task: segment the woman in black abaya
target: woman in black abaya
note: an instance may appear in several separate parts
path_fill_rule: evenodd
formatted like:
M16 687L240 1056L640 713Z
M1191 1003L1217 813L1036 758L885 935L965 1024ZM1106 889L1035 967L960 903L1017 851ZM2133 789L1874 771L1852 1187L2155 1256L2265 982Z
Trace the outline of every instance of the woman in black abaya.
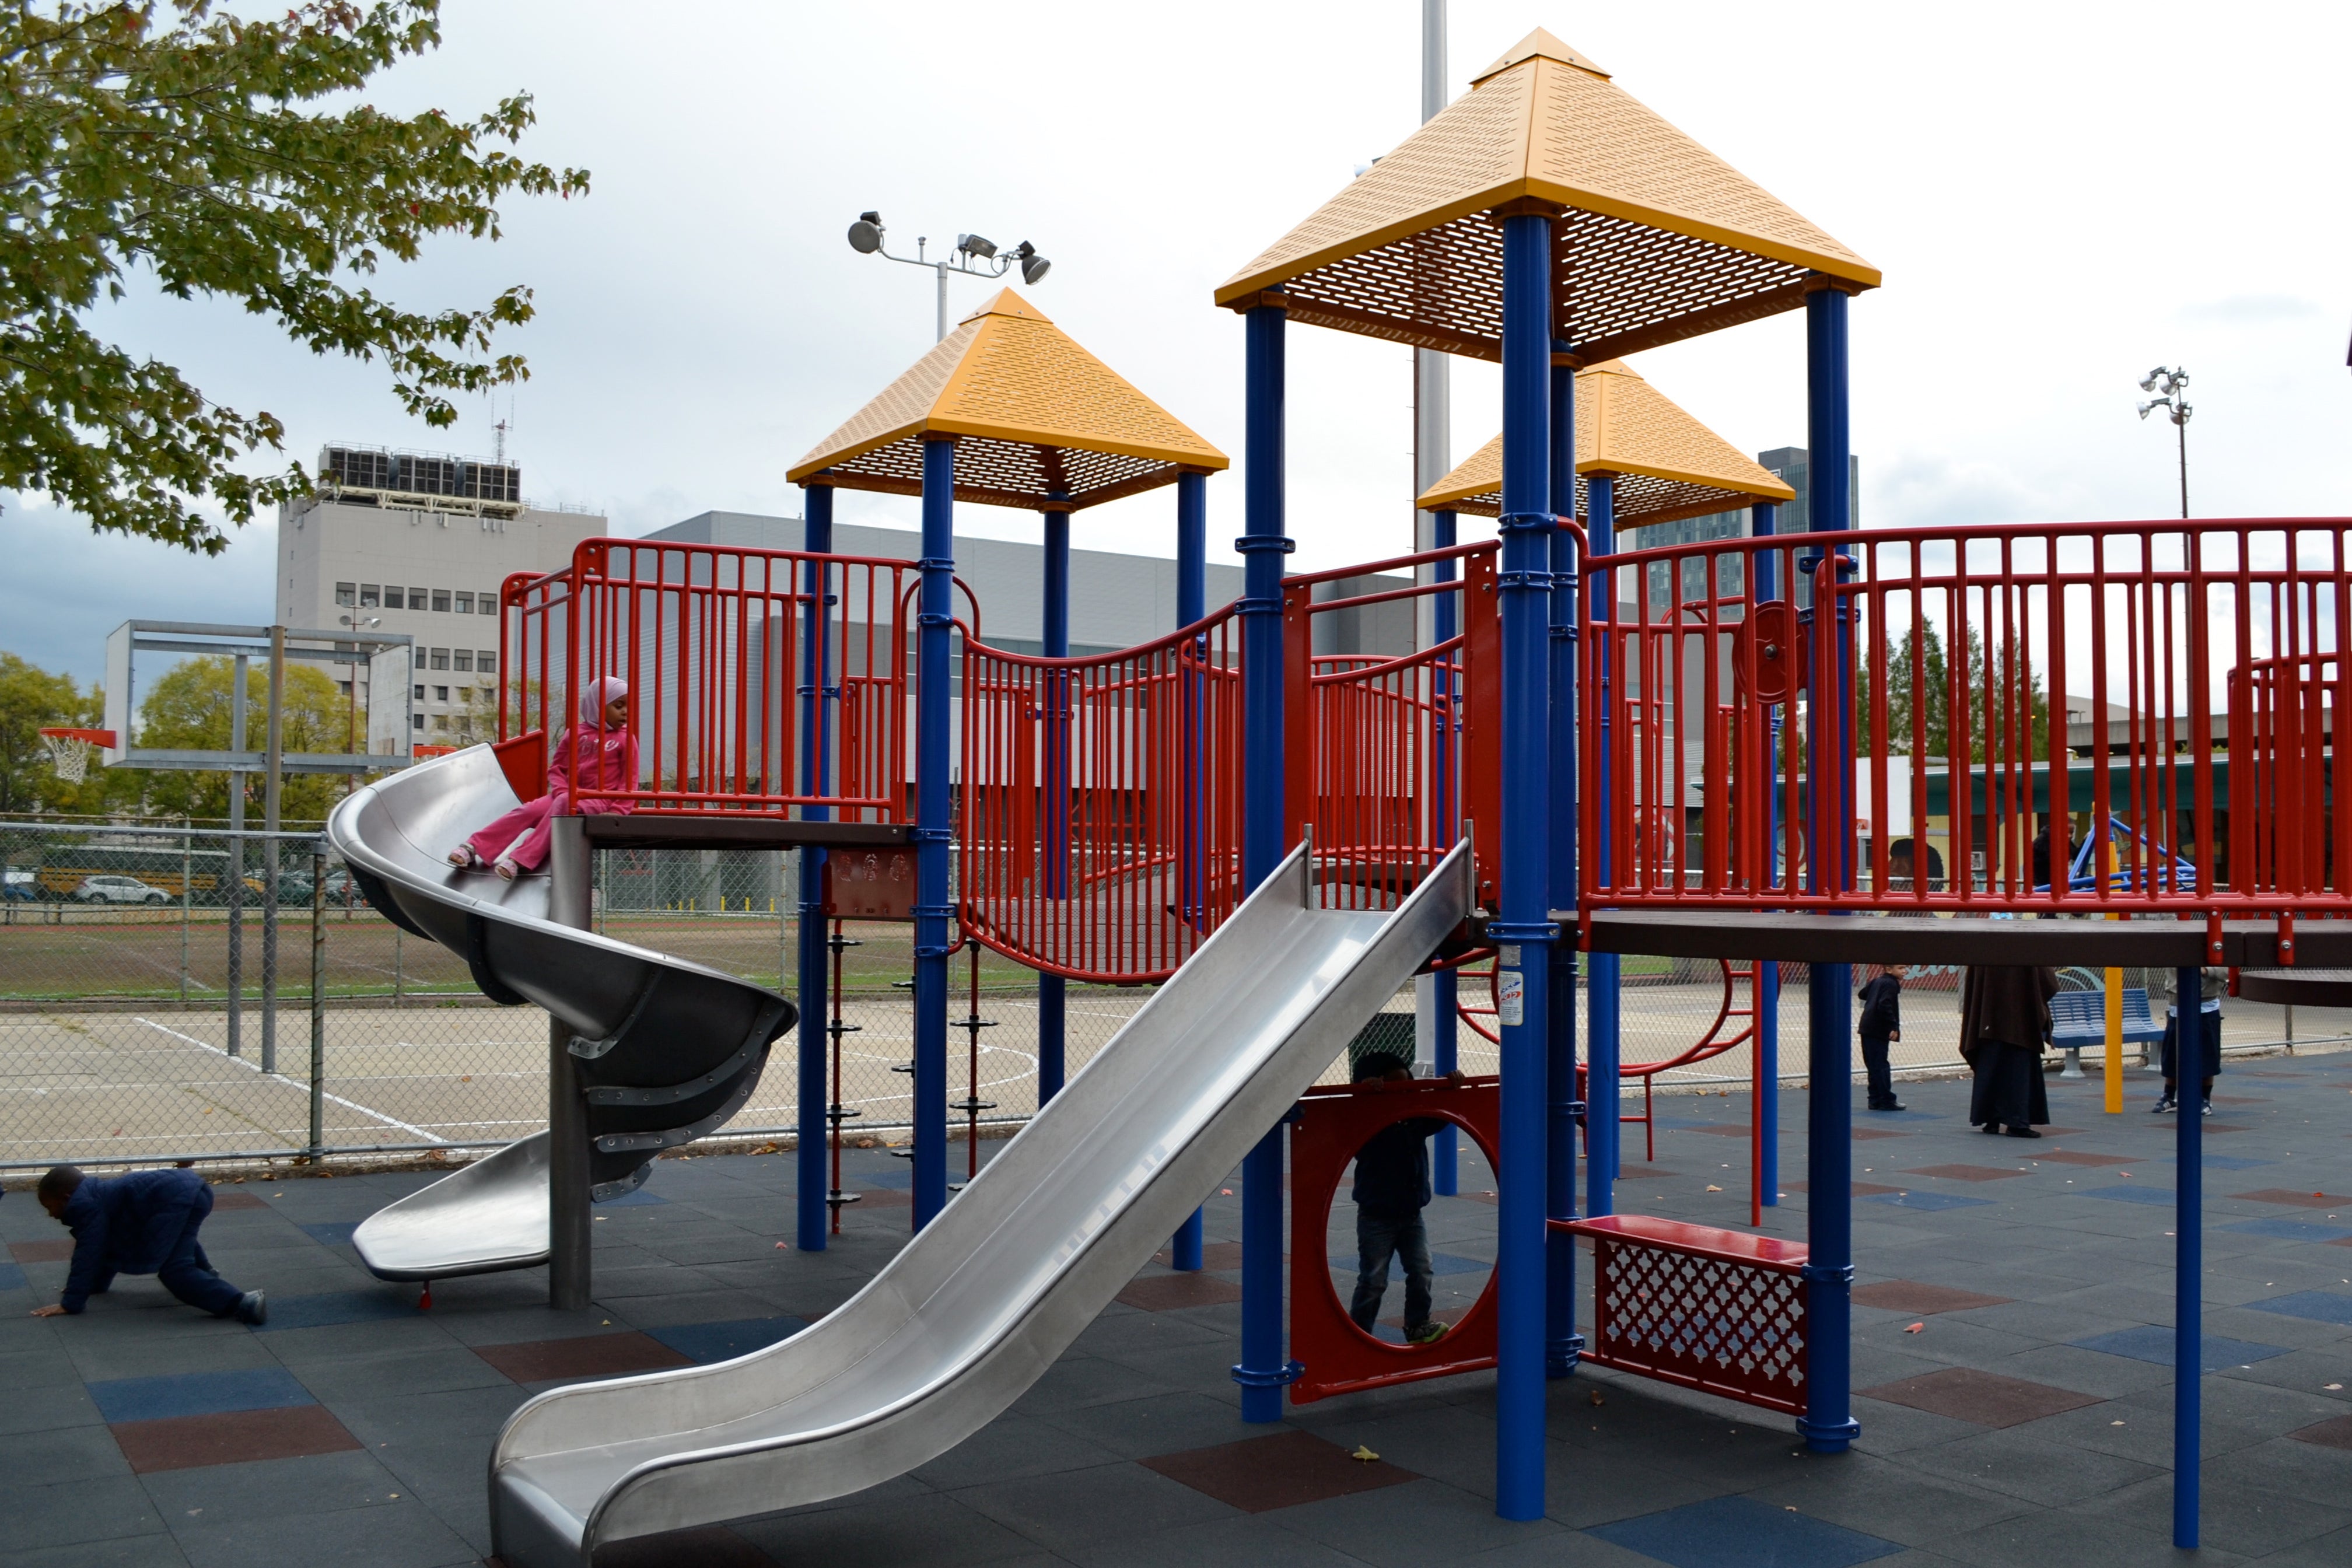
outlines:
M2048 1000L2059 988L2055 969L2039 966L1971 966L1968 972L1962 1001L1961 1049L1975 1076L1969 1120L1990 1134L2005 1131L2011 1137L2039 1138L2033 1125L2049 1121L2041 1054L2051 1027Z

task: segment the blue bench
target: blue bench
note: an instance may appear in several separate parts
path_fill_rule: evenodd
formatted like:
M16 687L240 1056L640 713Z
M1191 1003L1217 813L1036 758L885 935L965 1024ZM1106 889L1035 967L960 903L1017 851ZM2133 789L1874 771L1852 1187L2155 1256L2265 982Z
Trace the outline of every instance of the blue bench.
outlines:
M2071 1054L2086 1047L2104 1047L2106 1038L2105 996L2102 990L2060 991L2050 999L2053 1047L2070 1052L2069 1075L2080 1072ZM2122 990L2122 1038L2125 1043L2141 1045L2143 1060L2147 1056L2147 1047L2163 1040L2164 1026L2152 1017L2147 992L2140 987Z

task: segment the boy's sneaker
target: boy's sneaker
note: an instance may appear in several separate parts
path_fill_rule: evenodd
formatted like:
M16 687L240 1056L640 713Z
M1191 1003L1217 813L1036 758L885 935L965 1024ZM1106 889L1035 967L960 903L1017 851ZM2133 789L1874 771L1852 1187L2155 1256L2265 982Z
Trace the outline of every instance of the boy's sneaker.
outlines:
M1407 1342L1415 1345L1423 1345L1432 1343L1444 1337L1450 1326L1443 1322L1432 1321L1423 1325L1407 1335Z
M2168 1092L2162 1095L2152 1108L2152 1113L2161 1114L2178 1111L2178 1100L2173 1093Z
M1874 1112L1903 1112L1906 1108L1903 1102L1891 1100L1884 1102L1871 1105L1867 1109Z
M251 1326L258 1327L266 1324L268 1315L265 1293L259 1289L245 1293L235 1306L234 1314L238 1321Z
M2210 1118L2213 1113L2213 1107L2210 1100L2206 1100L2201 1102L2200 1115Z

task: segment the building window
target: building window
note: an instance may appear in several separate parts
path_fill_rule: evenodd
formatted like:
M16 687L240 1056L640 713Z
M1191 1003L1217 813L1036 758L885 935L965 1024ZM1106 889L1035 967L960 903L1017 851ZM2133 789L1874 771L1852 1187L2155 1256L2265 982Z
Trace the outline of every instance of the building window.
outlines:
M449 688L445 685L436 685L434 689L434 700L445 703L449 700Z
M414 686L413 692L414 700L422 701L425 694L425 689L422 684Z
M353 583L337 583L335 590L335 602L338 606L351 607L355 605L357 587Z
M408 607L412 610L421 611L427 608L428 593L426 589L420 587L412 587L408 593Z
M498 597L495 593L484 592L476 596L479 614L489 615L496 613Z
M449 727L448 716L445 714L434 716L434 730L440 731L446 731Z
M450 667L449 658L450 649L436 647L430 650L430 668L436 670L447 670Z
M359 607L378 607L380 603L380 588L377 584L362 584L359 588Z
M475 700L475 690L470 688L457 688L457 698L458 703L470 706Z
M451 595L449 590L432 590L432 610L447 614L451 608Z
M337 682L338 689L347 697L352 696L353 683L348 679Z
M495 674L497 669L497 655L491 650L477 650L477 670L483 674Z
M460 591L455 594L455 612L460 614L473 614L474 596L471 593Z
M458 671L471 671L473 668L473 650L461 648L453 650L453 668Z
M412 714L412 729L422 731L425 727L425 717L422 713ZM419 690L421 695L421 687Z

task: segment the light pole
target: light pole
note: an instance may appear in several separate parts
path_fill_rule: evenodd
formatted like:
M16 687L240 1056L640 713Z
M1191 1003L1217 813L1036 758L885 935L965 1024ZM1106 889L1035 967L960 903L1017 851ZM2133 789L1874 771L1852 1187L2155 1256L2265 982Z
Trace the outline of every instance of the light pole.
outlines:
M859 254L879 254L887 259L930 268L937 274L936 339L944 339L948 331L948 278L950 271L989 279L1003 278L1017 264L1025 283L1034 286L1046 277L1052 264L1026 239L1008 251L1000 252L992 241L974 233L959 234L954 249L937 260L926 257L927 237L919 237L916 257L894 256L885 249L886 229L878 212L866 211L847 229L847 241Z
M2186 464L2185 426L2194 409L2185 401L2183 390L2189 382L2186 371L2159 366L2148 373L2139 384L2142 391L2158 393L2158 396L2138 405L2138 415L2144 421L2152 411L2164 409L2178 430L2181 518L2186 521L2189 515Z

